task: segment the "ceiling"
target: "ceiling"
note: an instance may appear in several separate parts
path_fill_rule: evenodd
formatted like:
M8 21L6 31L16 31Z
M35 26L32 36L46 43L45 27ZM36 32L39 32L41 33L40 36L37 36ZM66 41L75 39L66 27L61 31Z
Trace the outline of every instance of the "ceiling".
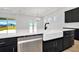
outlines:
M50 13L55 11L56 10L61 8L59 7L0 7L0 11L1 13L5 13L18 14L24 14L30 16L42 17Z

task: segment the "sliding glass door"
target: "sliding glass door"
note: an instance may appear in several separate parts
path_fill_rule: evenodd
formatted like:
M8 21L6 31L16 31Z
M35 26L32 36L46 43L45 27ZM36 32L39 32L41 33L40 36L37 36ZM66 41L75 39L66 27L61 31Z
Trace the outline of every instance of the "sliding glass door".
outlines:
M16 20L12 18L8 18L0 17L0 34L7 33L16 33Z
M8 25L7 24L8 29L8 33L15 33L16 31L16 20L12 18L9 18L7 19Z
M5 33L7 33L8 28L7 27L7 18L0 18L0 34Z

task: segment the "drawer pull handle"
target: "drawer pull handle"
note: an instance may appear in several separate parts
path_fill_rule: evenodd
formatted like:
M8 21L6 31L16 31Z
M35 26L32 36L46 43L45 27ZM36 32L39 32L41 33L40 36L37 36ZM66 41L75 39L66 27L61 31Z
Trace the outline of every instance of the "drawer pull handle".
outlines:
M5 42L1 42L0 44L5 44Z

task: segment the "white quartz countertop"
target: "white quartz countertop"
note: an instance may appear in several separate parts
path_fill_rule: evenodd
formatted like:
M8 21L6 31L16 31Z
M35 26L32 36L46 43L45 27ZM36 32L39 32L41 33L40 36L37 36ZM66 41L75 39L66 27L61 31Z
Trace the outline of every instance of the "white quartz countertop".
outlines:
M78 28L79 30L79 25L78 27L76 26L72 27L74 26L68 26L65 28Z
M30 35L34 35L39 34L43 34L43 31L41 30L34 32L30 32L26 30L19 30L16 32L16 36L23 36L27 35L25 36Z
M41 34L45 34L49 35L58 34L62 33L64 31L75 30L73 29L63 29L63 31L56 31L58 30L51 31L47 31L39 30L36 32L30 32L26 30L17 30L16 33L3 34L0 34L0 38L7 38L14 37L25 36L34 35ZM60 36L62 36L61 34ZM58 38L58 37L57 36L57 38Z
M60 31L61 32L56 32L49 34L43 34L43 40L45 41L52 40L63 37L63 30L62 32Z
M43 40L46 41L55 39L63 37L63 31L70 31L75 29L64 29L59 31L57 30L53 30L52 32L52 30L45 32L44 32L43 36Z
M63 31L67 31L74 30L76 29L63 29Z
M37 32L30 32L26 30L19 30L17 31L16 32L16 33L3 34L0 34L0 38L6 38L15 37L24 36L35 35L39 34L43 34L43 32L41 30Z
M74 29L79 29L79 27L73 26L75 27L65 27L63 28Z

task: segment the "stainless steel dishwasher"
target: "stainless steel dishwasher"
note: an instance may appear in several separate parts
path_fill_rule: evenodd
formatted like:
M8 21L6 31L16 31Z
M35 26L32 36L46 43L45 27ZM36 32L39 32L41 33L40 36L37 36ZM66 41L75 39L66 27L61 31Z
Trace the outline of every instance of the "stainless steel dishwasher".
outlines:
M18 52L42 52L42 38L43 40L42 35L38 35L34 36L22 37L18 38Z

